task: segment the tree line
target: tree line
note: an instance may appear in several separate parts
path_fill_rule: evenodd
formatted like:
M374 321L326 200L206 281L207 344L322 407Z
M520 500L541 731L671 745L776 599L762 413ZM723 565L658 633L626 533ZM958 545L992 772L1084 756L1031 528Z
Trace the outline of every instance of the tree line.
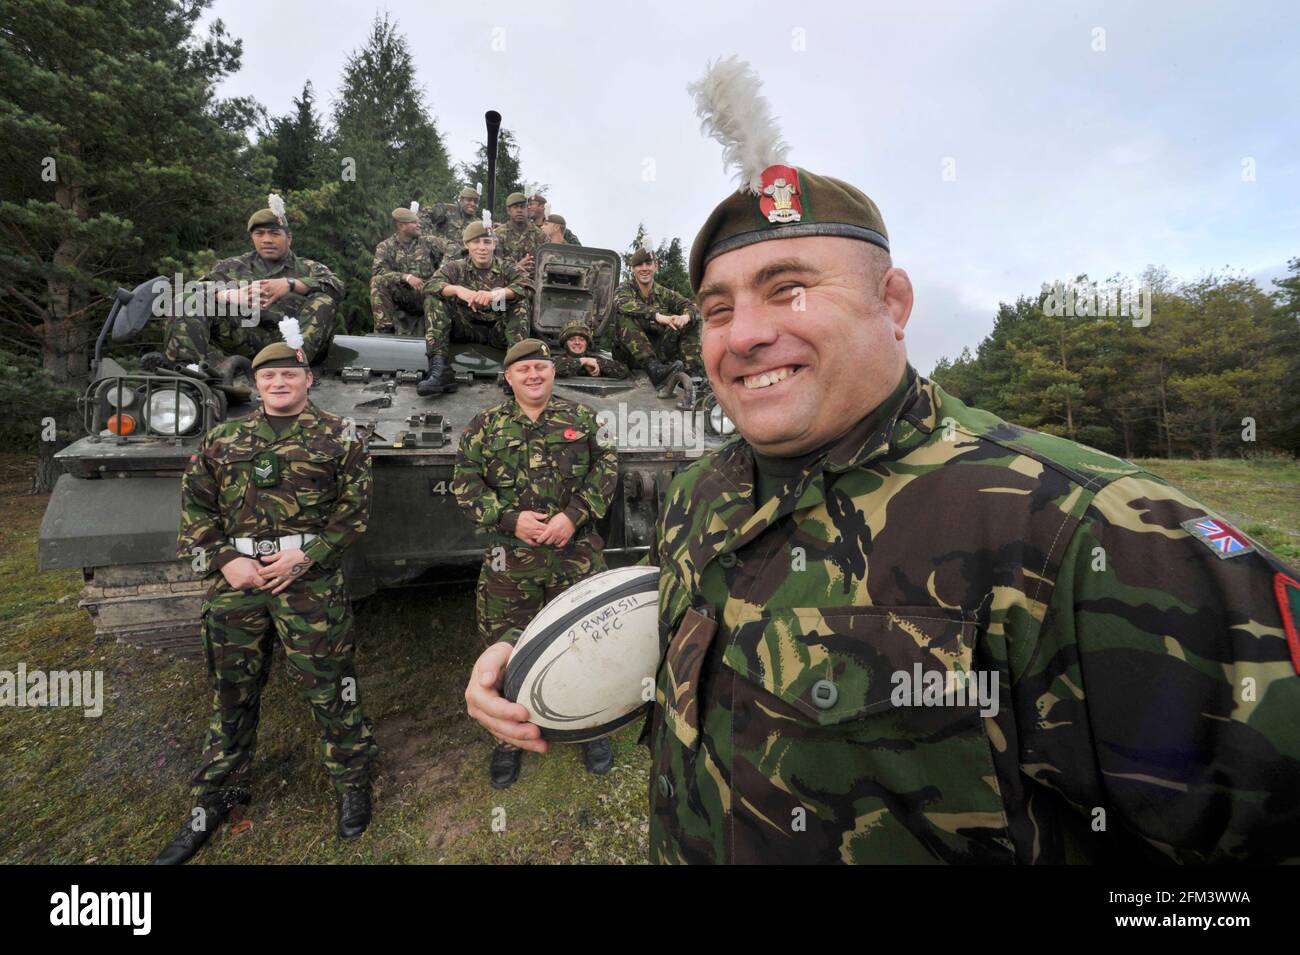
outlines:
M1300 258L1295 258L1270 294L1250 278L1225 272L1181 282L1152 267L1133 283L1118 276L1093 284L1086 275L999 306L993 329L974 349L937 363L932 376L940 385L968 404L985 408L1019 425L1067 437L1126 458L1145 457L1239 456L1265 451L1295 455L1300 447Z

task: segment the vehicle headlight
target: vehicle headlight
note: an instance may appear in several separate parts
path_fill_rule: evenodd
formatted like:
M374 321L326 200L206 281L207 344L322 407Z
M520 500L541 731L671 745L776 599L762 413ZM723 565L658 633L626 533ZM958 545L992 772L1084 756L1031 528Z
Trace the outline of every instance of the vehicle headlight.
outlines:
M154 392L149 398L145 413L147 427L152 433L165 435L186 434L192 429L198 419L199 409L194 399L186 393L177 389L167 389Z
M709 422L711 430L715 434L725 436L735 432L735 424L725 413L720 405L715 400L709 410Z

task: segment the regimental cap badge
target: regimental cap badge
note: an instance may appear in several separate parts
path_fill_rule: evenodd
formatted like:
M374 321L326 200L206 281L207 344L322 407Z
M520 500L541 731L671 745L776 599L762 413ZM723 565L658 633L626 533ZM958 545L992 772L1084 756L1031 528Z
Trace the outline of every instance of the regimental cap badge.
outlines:
M802 207L799 184L798 170L792 166L776 164L764 169L761 175L761 187L758 200L760 211L770 223L785 223L798 222L802 217Z

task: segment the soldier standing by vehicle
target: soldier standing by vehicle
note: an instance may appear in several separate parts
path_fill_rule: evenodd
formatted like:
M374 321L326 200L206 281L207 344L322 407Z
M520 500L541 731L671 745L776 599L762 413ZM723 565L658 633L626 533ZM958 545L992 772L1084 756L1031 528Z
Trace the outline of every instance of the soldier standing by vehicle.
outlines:
M424 285L440 265L443 255L441 244L422 235L417 212L407 208L393 209L394 234L381 242L376 248L372 267L371 300L375 333L412 335L423 333L425 321L423 297Z
M246 418L219 424L205 436L182 481L182 517L178 549L181 557L204 556L214 578L202 608L202 638L213 688L213 705L203 760L192 781L196 804L183 828L156 860L158 864L182 864L203 846L236 805L248 804L261 694L268 677L276 639L284 646L286 659L320 730L323 761L336 791L340 838L358 838L370 822L371 763L378 753L369 721L363 715L353 662L352 614L341 570L342 555L366 528L370 506L371 468L367 449L343 419L316 408L307 398L312 378L296 327L287 319L285 341L265 347L252 363L262 407Z
M591 334L586 324L575 320L565 325L560 334L559 343L564 350L555 360L556 377L583 376L627 379L631 372L625 365L614 359L588 353L592 348Z
M526 215L526 200L523 193L515 192L507 197L508 222L496 224L494 230L499 242L499 256L515 264L531 278L536 263L536 253L546 241L545 235Z
M741 436L675 476L656 533L662 661L651 724L650 855L657 862L1276 862L1300 860L1299 575L1227 522L1138 466L1061 438L1029 431L962 403L911 369L903 342L914 299L908 274L892 265L884 222L875 203L849 183L785 164L784 147L763 151L736 141L740 115L757 116L761 131L741 138L779 143L748 66L724 59L696 89L707 123L735 154L760 159L740 171L741 188L714 208L692 245L690 272L704 318L703 357L716 396ZM523 709L496 693L508 650L494 647L480 657L467 690L468 710L499 738L538 752L547 748Z
M271 195L269 207L255 212L247 223L253 250L244 255L220 261L204 278L199 301L191 301L167 322L163 354L175 364L195 364L206 361L213 369L229 356L239 355L251 359L265 346L279 341L278 322L285 317L297 318L304 340L303 349L310 364L321 356L335 332L335 313L344 293L343 283L323 264L296 256L291 249L293 237L279 196ZM208 304L214 305L219 314L209 314Z
M555 374L548 345L537 339L526 339L511 347L505 358L506 377L514 397L474 417L465 431L457 456L452 489L459 504L488 538L477 589L477 619L484 645L513 642L547 601L583 578L606 569L594 523L605 515L617 485L617 458L614 449L600 446L595 415L582 405L552 396ZM500 741L490 758L490 781L495 788L508 788L518 778L521 750ZM612 767L613 759L608 738L582 744L584 762L588 771L602 775Z
M689 374L701 377L704 373L700 355L700 313L693 303L678 293L653 281L658 265L649 249L641 248L634 253L631 262L632 274L615 293L614 308L620 319L631 319L649 340L660 362L681 361Z
M453 340L479 342L507 349L528 336L533 287L529 277L510 261L503 260L495 254L497 239L480 221L474 221L463 231L463 241L468 257L446 261L425 284L426 346L429 366L425 378L417 384L417 394L427 397L441 393L454 383L449 347Z
M558 242L581 246L580 240L567 228L567 224L562 216L546 214L547 201L541 193L535 193L528 198L526 213L528 218L539 228L545 232L545 222L557 222L561 227L561 239L549 239L549 241Z
M445 255L449 258L463 255L462 233L470 223L477 220L480 200L479 193L473 188L467 186L461 190L455 202L437 203L419 211L421 235L442 241Z

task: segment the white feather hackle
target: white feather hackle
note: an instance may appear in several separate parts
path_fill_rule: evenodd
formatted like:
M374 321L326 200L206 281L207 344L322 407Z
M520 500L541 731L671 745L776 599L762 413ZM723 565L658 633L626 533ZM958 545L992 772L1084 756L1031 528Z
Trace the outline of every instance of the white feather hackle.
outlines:
M268 206L274 215L283 222L286 220L286 214L285 205L282 197L273 193L268 196Z
M412 213L419 214L420 206L418 201L412 201L409 208Z
M476 192L482 197L483 188L482 183L476 183Z
M279 322L278 327L284 342L292 348L297 349L302 348L304 343L298 320L294 318L285 318Z
M493 229L492 218L492 214L490 210L484 209L482 213L482 220L484 227L490 231Z
M722 144L724 165L735 169L735 177L741 188L756 194L760 191L762 171L773 164L785 164L789 146L783 139L767 99L761 95L761 80L749 64L734 55L708 64L705 73L699 80L688 85L687 90L695 99L697 115L701 118L701 130Z

